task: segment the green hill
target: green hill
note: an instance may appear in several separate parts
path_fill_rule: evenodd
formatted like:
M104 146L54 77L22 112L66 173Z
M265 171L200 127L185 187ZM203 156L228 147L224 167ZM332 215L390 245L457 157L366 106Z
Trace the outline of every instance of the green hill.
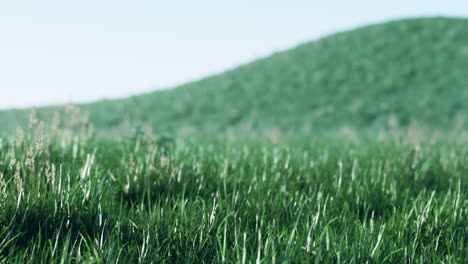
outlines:
M441 129L463 128L462 118L468 115L468 19L436 18L410 19L368 26L347 32L340 33L275 54L229 71L172 89L118 100L107 100L80 106L81 110L90 113L90 120L99 131L106 131L110 128L120 128L125 124L133 128L147 123L158 133L180 135L203 133L265 131L272 130L284 133L329 130L346 127L357 129L386 128L390 121L406 127L414 121L424 126ZM0 118L6 131L27 123L27 111L14 110L0 112ZM39 118L50 120L55 107L38 109Z

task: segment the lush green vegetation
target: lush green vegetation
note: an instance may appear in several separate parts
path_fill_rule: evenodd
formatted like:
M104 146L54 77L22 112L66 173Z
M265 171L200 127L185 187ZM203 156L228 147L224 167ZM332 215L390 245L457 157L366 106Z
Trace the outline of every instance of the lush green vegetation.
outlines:
M368 261L373 262L463 263L467 259L468 235L468 148L455 142L407 142L408 137L386 139L364 144L316 142L300 146L257 143L234 144L217 142L191 144L186 142L169 143L152 139L151 135L140 134L133 138L119 141L103 141L86 135L70 137L69 130L53 130L43 137L44 125L39 123L26 133L18 132L16 139L0 142L0 258L9 262L66 263L73 261L99 263L165 262L170 263L250 262L281 263L286 260L292 263L310 263L314 261L363 263Z
M137 262L196 263L226 262L231 263L308 263L317 262L340 263L465 263L468 257L468 133L463 119L468 111L468 36L468 19L431 18L406 20L371 26L331 36L209 78L173 89L125 99L75 106L40 108L36 111L14 110L0 112L0 165L0 262L25 263L133 263Z
M413 121L425 126L441 129L451 129L456 126L466 127L462 121L468 114L468 80L465 76L468 71L468 19L428 18L406 20L374 25L343 33L339 33L257 61L230 71L176 88L121 100L104 101L80 106L81 110L90 113L90 118L99 132L114 128L120 132L127 126L133 127L148 123L156 133L179 136L210 133L263 134L274 129L286 134L307 133L344 127L360 130L364 128L381 128L387 125L389 120L394 120L401 126L409 126ZM0 113L0 122L12 132L18 125L27 126L27 114L24 110ZM42 120L50 120L54 109L47 108L37 111Z

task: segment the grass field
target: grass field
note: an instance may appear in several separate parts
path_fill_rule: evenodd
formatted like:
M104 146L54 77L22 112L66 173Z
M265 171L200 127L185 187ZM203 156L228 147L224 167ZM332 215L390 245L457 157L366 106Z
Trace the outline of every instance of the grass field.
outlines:
M468 263L468 77L468 19L426 18L395 21L335 34L239 67L235 69L172 89L116 100L109 100L76 106L0 111L0 263L368 263Z
M239 143L168 141L163 142L144 134L118 141L106 141L84 134L73 134L70 129L53 129L44 135L44 123L34 122L25 132L18 131L15 138L3 138L0 142L0 260L19 263L68 263L73 261L96 263L132 263L136 262L197 263L225 262L230 263L309 263L313 262L390 263L414 262L419 263L465 263L468 259L468 148L456 141L413 139L407 135L360 143L310 141L305 145L290 143L279 144L248 142Z

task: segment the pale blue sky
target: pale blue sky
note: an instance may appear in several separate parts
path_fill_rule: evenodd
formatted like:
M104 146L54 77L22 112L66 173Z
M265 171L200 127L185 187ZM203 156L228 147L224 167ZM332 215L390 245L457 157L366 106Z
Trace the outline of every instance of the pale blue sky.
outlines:
M405 17L442 15L468 17L468 1L440 0L348 1L340 0L317 1L297 0L280 1L252 0L220 1L211 0L183 1L160 1L82 0L78 1L50 0L0 0L0 108L20 107L55 103L84 102L105 98L121 97L162 88L170 88L182 83L213 74L270 54L338 31L351 29L362 25Z

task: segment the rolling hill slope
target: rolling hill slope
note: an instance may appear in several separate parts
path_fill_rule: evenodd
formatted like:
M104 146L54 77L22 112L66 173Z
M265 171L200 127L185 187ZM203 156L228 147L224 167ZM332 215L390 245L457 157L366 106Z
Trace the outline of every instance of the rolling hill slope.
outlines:
M203 133L265 131L273 129L289 133L336 129L344 126L358 129L386 128L390 121L407 127L413 120L425 126L441 129L451 129L455 126L467 128L461 121L468 113L468 19L434 18L418 19L410 19L368 26L347 32L340 33L275 54L229 71L172 89L118 100L108 100L80 106L81 110L90 113L90 120L99 131L122 127L122 123L134 128L147 123L158 133L184 135ZM27 123L27 111L12 110L0 112L0 119L6 131ZM38 114L41 119L50 120L57 107L38 108Z

